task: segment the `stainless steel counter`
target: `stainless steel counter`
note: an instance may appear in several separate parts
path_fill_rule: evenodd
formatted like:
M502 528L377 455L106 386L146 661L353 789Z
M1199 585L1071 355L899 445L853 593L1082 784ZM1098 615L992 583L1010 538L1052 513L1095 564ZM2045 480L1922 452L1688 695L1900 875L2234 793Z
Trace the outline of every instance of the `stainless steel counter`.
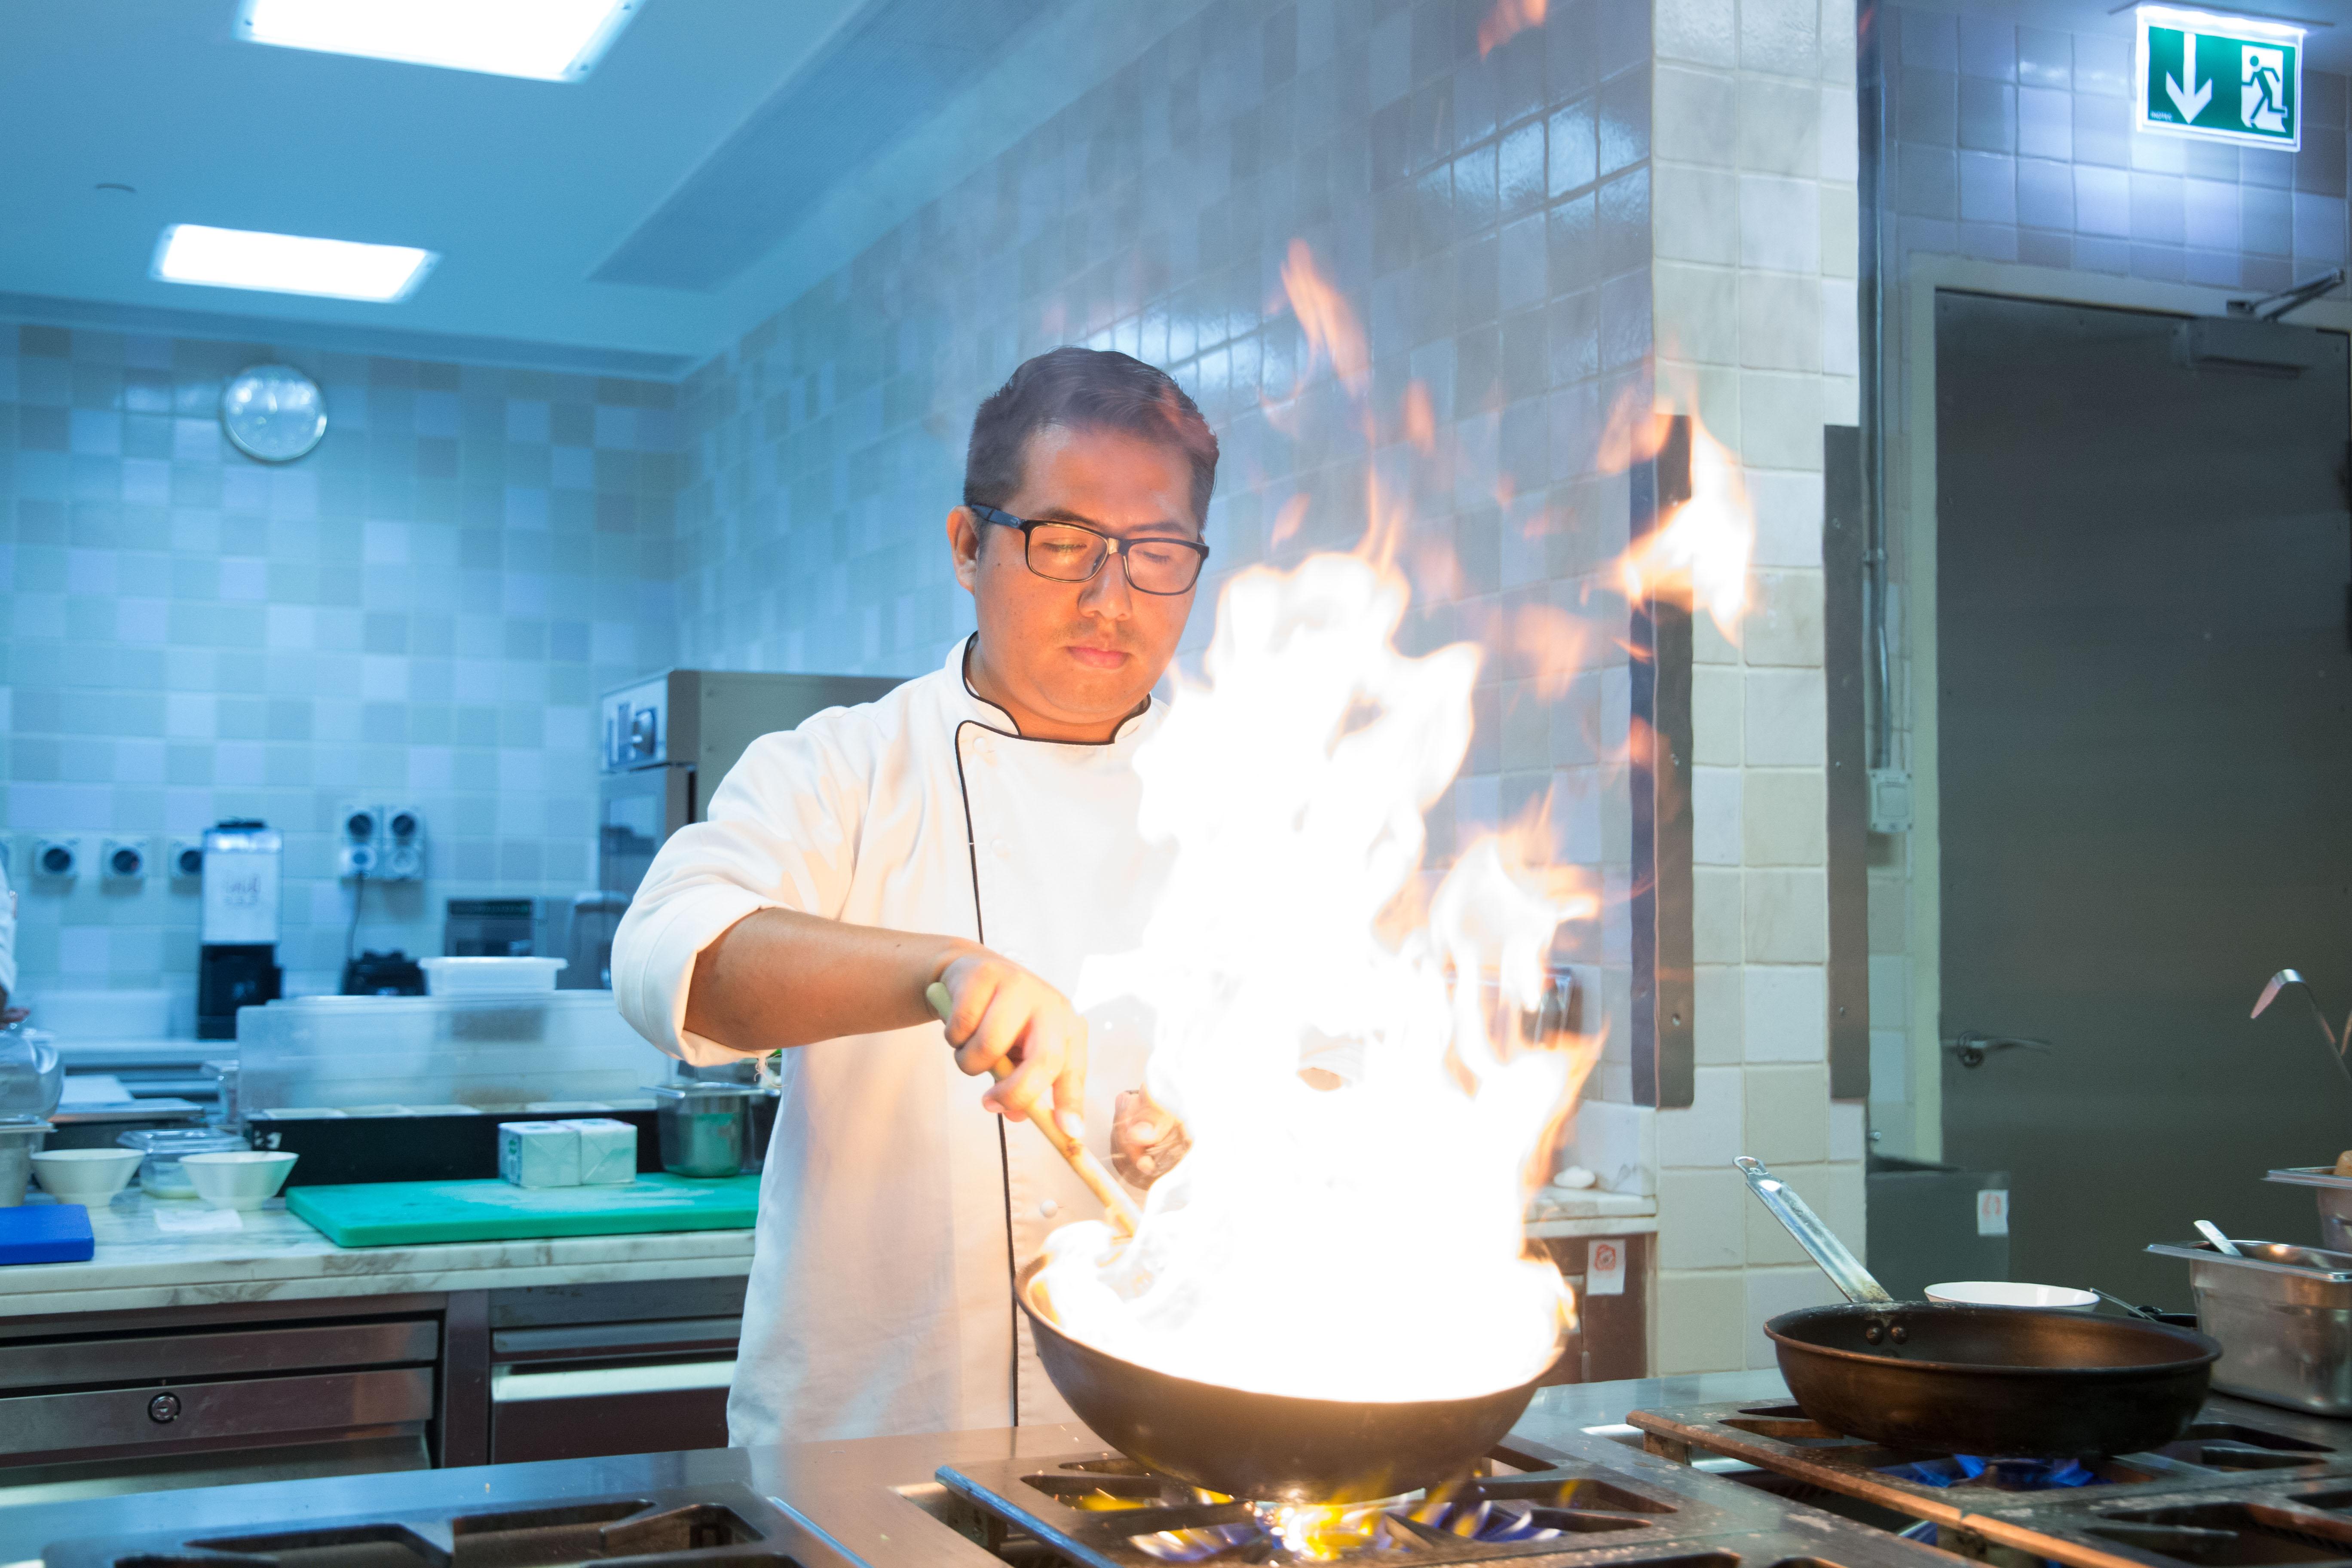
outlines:
M786 1545L810 1568L851 1564L963 1564L978 1568L996 1561L927 1506L942 1490L931 1479L942 1463L1039 1457L1101 1445L1080 1426L1057 1426L877 1439L396 1473L173 1491L0 1510L0 1568L38 1563L48 1544L78 1538L251 1529L261 1521L379 1517L405 1510L509 1507L531 1501L739 1486L781 1501L807 1538ZM1594 1428L1620 1424L1630 1408L1779 1396L1784 1390L1777 1373L1760 1372L1563 1386L1542 1390L1514 1435L1555 1447Z

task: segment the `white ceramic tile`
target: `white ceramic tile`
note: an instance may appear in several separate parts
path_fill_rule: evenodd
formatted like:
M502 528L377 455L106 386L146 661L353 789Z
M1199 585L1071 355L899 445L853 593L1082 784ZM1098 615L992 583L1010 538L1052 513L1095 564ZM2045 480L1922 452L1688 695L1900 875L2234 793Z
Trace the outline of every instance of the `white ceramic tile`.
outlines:
M1749 1063L1821 1061L1826 1059L1826 1016L1825 985L1822 969L1815 965L1776 966L1750 963L1743 975L1744 1040L1746 1058Z
M1656 67L1654 78L1652 150L1654 158L1728 169L1733 164L1738 123L1734 78L1727 73L1661 63Z
M1744 478L1756 527L1754 559L1759 567L1818 567L1822 561L1822 534L1823 517L1822 478L1817 473L1748 468Z
M1754 466L1817 471L1822 459L1822 391L1820 376L1742 370L1740 453L1744 462Z
M1652 220L1655 254L1660 258L1731 265L1743 260L1738 236L1742 211L1742 182L1738 176L1720 171L1663 163L1652 168Z
M1822 581L1820 572L1802 570L1769 570L1754 573L1750 605L1743 621L1743 651L1749 668L1772 666L1818 667L1822 661Z
M1742 860L1748 867L1821 867L1826 863L1825 776L1814 770L1756 769L1746 773L1742 794Z
M1849 85L1824 85L1820 98L1819 177L1824 181L1851 184L1858 179L1859 130L1856 91Z
M1738 963L1743 962L1741 872L1700 867L1694 868L1693 956L1695 963Z
M1756 669L1746 672L1744 720L1747 761L1756 765L1822 765L1825 755L1825 692L1820 670Z
M1816 179L1822 160L1819 142L1822 130L1821 89L1816 81L1777 79L1742 72L1738 84L1738 167L1747 172Z
M1818 1163L1828 1159L1828 1079L1825 1065L1751 1065L1744 1072L1745 1104L1740 1136L1744 1152L1773 1166Z
M1694 1058L1700 1066L1738 1064L1743 1060L1743 971L1740 965L1700 963L1694 967Z
M1813 180L1743 174L1737 178L1738 244L1737 258L1742 265L1777 271L1812 273L1820 270L1820 227L1818 185ZM1661 254L1668 254L1661 242Z
M1822 274L1827 278L1854 279L1860 268L1860 246L1857 196L1852 185L1824 184L1820 190L1821 231L1820 247Z
M1608 1192L1648 1194L1655 1192L1657 1162L1654 1121L1657 1111L1646 1107L1587 1099L1577 1108L1574 1135L1570 1144L1570 1161L1592 1171Z
M1747 1294L1744 1274L1736 1268L1694 1271L1662 1271L1656 1276L1658 1342L1653 1355L1654 1373L1663 1376L1740 1370L1745 1366Z
M1822 303L1820 287L1812 277L1754 272L1742 273L1738 281L1738 361L1743 366L1790 371L1819 371L1822 367Z
M1820 869L1749 868L1743 875L1743 950L1749 963L1819 963L1826 961L1826 873Z
M1834 1163L1860 1162L1864 1159L1867 1149L1867 1110L1863 1101L1832 1101L1830 1109L1829 1128L1829 1159Z
M1655 0L1653 23L1654 47L1659 59L1689 61L1726 68L1733 66L1738 60L1736 0Z
M1858 375L1859 359L1858 289L1853 280L1825 278L1821 286L1822 310L1822 360L1824 370L1832 375L1849 377Z
M1727 1163L1719 1170L1666 1170L1658 1178L1658 1264L1661 1270L1738 1268L1746 1257L1745 1207L1754 1202L1742 1177Z
M1744 677L1738 668L1700 664L1692 671L1693 745L1695 762L1706 765L1737 765L1744 760L1743 728Z
M1671 359L1727 365L1738 363L1740 343L1738 309L1738 276L1730 268L1654 261L1653 281L1655 338L1663 353Z
M1749 1075L1737 1066L1700 1067L1695 1072L1694 1103L1690 1108L1658 1110L1656 1123L1658 1158L1662 1171L1681 1167L1720 1168L1740 1152L1743 1137L1743 1079Z
M1742 0L1739 10L1739 61L1744 69L1811 78L1820 70L1820 10L1818 0Z
M1741 773L1740 769L1698 766L1693 769L1691 784L1693 860L1697 865L1738 867L1742 862L1742 832Z

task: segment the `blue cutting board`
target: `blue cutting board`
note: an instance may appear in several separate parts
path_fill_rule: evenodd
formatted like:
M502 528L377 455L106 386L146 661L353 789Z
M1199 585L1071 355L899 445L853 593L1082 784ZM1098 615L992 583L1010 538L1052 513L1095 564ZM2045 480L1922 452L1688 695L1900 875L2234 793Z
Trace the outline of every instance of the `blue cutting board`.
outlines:
M87 1206L80 1205L43 1205L0 1208L0 1265L6 1265L90 1260L94 1253L94 1240Z
M287 1190L287 1209L345 1247L741 1228L754 1225L759 1176L748 1173L728 1178L698 1179L656 1173L640 1175L628 1185L524 1188L499 1180L444 1181L302 1186Z

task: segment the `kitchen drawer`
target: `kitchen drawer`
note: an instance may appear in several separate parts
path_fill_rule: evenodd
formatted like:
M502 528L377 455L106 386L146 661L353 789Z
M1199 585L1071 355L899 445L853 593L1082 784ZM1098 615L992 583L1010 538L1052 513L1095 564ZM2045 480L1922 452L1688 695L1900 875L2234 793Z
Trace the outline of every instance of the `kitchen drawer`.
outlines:
M0 1392L77 1384L119 1384L285 1373L320 1368L346 1368L436 1361L438 1352L438 1325L422 1319L53 1342L0 1345Z
M434 1414L434 1375L428 1367L173 1384L170 1385L0 1397L0 1454L34 1454L147 1444L267 1438L289 1434L425 1423Z

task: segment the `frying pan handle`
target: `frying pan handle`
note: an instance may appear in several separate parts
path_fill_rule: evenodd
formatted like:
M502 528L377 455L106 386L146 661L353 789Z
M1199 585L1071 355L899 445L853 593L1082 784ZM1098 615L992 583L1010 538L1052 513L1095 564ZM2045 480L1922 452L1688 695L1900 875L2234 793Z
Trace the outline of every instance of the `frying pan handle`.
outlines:
M1857 1303L1892 1303L1893 1298L1793 1190L1769 1172L1760 1161L1743 1155L1734 1162L1756 1195L1851 1301Z

